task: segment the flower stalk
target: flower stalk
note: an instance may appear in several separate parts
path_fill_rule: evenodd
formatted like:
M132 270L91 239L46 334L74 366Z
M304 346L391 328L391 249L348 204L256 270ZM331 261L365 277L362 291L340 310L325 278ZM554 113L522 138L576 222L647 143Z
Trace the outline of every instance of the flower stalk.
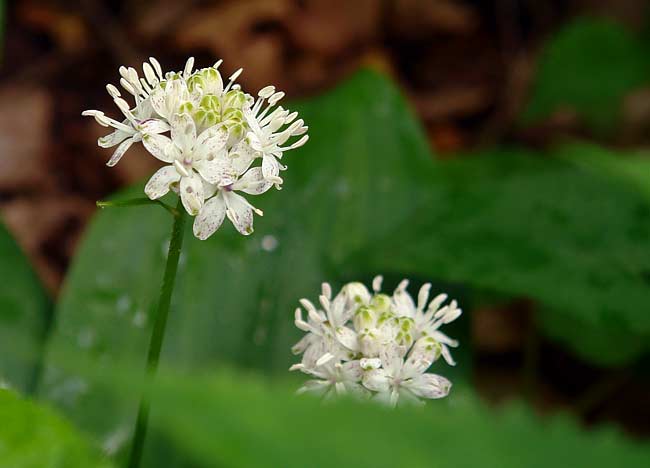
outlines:
M145 390L141 398L131 450L128 468L139 468L147 431L150 404L149 385L154 378L157 371L164 336L179 263L185 229L185 224L187 215L179 198L173 225L164 275L155 317L147 358L147 369Z

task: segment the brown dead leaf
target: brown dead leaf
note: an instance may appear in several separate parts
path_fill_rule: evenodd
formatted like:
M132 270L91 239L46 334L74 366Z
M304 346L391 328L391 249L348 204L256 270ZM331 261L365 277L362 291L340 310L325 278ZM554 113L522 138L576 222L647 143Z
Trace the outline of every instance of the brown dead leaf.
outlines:
M357 0L353 2L345 0L309 0L301 9L295 9L287 24L287 29L294 43L299 49L320 55L325 57L344 56L352 49L361 46L366 46L380 35L382 11L382 2L378 0Z
M4 87L0 92L0 190L6 192L27 190L37 188L43 183L47 170L44 156L48 141L52 107L51 96L43 89L18 86Z
M93 204L79 197L62 194L44 194L40 196L31 198L22 197L8 202L1 206L3 219L9 229L18 241L46 286L52 293L56 293L60 286L64 273L71 258L83 227L94 210Z
M476 309L472 314L471 331L473 344L477 350L500 353L521 350L530 325L530 304L523 302L517 302L504 307L485 307Z
M77 52L83 49L88 42L88 31L81 16L77 13L60 9L48 4L42 4L31 2L20 2L16 11L19 21L35 30L42 31L49 35L58 46L66 52Z
M181 48L190 51L206 50L215 56L224 60L223 71L226 76L237 68L243 67L245 71L240 80L244 85L252 91L272 83L281 88L286 88L288 84L284 60L285 45L280 29L293 7L292 2L285 0L252 0L244 2L231 2L198 9L180 22L174 33L177 42Z
M491 90L479 85L469 85L465 86L450 86L431 92L421 92L411 99L421 118L426 121L438 121L452 118L465 117L483 111L491 104L492 98Z
M392 30L403 38L417 39L423 37L430 36L432 32L458 34L466 34L475 30L479 22L478 16L472 8L460 2L447 0L428 1L424 0L395 0L393 4L390 24Z

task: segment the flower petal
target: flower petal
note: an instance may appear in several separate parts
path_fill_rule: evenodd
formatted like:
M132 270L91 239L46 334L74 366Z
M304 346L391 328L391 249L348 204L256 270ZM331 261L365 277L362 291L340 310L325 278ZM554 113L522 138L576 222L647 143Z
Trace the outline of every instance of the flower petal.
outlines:
M231 163L234 170L240 175L247 171L254 160L258 155L258 152L252 148L250 144L245 139L232 148L228 155L231 160Z
M395 305L396 311L399 316L404 316L413 318L415 315L416 307L415 303L405 287L399 287L394 291L393 300ZM405 283L403 282L399 285L401 286Z
M215 185L203 180L204 196L206 200L214 196L214 195L217 191L218 187Z
M444 397L448 395L452 385L449 380L441 376L434 374L423 374L411 380L403 383L403 385L416 395L423 398L435 399Z
M250 204L241 196L233 192L223 192L227 209L226 214L236 229L243 235L250 235L253 231L253 210Z
M175 159L170 151L171 144L171 140L166 136L158 134L148 134L143 136L142 142L148 152L158 159L164 162L171 163Z
M105 148L109 148L121 143L127 138L132 136L134 133L129 133L119 129L105 136L98 139L98 146Z
M120 144L111 157L107 163L107 166L111 167L116 165L125 153L130 147L133 144L134 140L132 137L125 140Z
M159 84L152 92L150 95L149 100L152 107L157 114L164 118L168 118L168 112L166 106L166 92L164 88Z
M196 140L196 126L191 116L185 112L181 114L174 114L171 119L171 138L175 145L184 153L191 153L194 148Z
M280 164L274 156L268 154L264 154L262 164L262 170L265 178L273 180L279 176L280 168Z
M194 162L193 166L206 181L210 183L222 186L227 185L231 185L235 180L236 175L233 173L232 168L228 162L224 157L218 157L210 160L206 159L197 161Z
M444 360L445 360L448 365L454 366L457 364L456 363L451 354L447 346L443 345L442 346L441 352Z
M256 195L262 194L268 190L273 186L273 182L264 178L261 167L256 167L247 171L233 186L234 190L242 191L249 194Z
M377 369L373 370L366 371L362 379L362 383L367 389L381 393L388 392L390 387L388 377L384 369Z
M386 344L380 352L380 356L383 368L387 370L393 376L400 374L404 363L403 358L403 349L392 341Z
M336 338L343 346L351 351L356 352L359 350L359 345L357 333L348 327L346 326L341 326L335 330Z
M140 120L145 120L150 118L153 114L153 110L150 99L148 98L139 103L132 111L133 115Z
M138 125L138 129L143 135L148 134L158 134L166 132L170 130L169 124L163 120L159 119L147 119L142 122Z
M308 392L320 396L324 395L328 391L330 387L330 383L328 381L318 380L308 380L296 393L301 394Z
M225 203L221 194L220 194L208 200L203 206L194 221L193 228L194 235L200 240L204 240L211 236L221 225L225 217L226 209Z
M340 369L344 380L352 382L357 382L361 380L363 376L364 370L361 368L359 360L352 360L354 361L349 361L342 364Z
M165 166L157 171L150 179L146 185L144 191L149 198L153 200L160 198L169 192L171 184L179 181L180 176L173 166Z
M192 173L189 177L182 177L180 185L180 195L183 205L188 213L193 216L197 215L200 211L204 202L204 196L203 183L196 173Z
M150 95L150 101L153 108L160 116L171 121L172 114L176 113L182 101L186 100L187 96L187 89L184 81L182 80L173 79L165 82L164 87L160 84L154 89Z
M291 352L296 355L303 353L312 343L314 335L309 333L304 336L291 348Z
M203 131L198 137L196 143L196 148L194 154L194 159L213 158L219 155L224 148L228 139L228 132L222 125L215 125Z
M359 360L360 367L364 370L369 370L378 369L381 365L381 360L377 358L363 358Z

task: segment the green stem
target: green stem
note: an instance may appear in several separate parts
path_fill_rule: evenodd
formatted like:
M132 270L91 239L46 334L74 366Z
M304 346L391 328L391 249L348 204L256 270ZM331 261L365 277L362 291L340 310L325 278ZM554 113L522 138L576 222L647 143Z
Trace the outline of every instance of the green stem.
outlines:
M151 200L148 198L143 197L141 198L137 198L125 200L105 201L97 201L96 203L97 207L101 208L114 207L127 207L147 205L155 204L160 206L171 214L176 217L179 216L179 210L170 206L163 202L159 200ZM180 210L182 212L182 206Z
M174 221L165 270L156 313L147 359L147 384L141 398L128 467L133 468L139 468L147 430L150 401L148 389L156 373L165 332L166 325L182 247L186 215L180 199L175 210L178 214L174 217Z

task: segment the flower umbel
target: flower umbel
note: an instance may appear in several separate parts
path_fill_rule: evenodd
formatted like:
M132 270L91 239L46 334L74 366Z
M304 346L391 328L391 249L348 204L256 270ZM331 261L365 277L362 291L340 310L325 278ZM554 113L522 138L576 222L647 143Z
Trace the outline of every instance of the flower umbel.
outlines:
M271 85L261 89L256 98L242 91L236 80L243 70L237 70L225 84L219 71L220 60L211 67L193 71L194 59L189 58L183 71L163 73L160 63L153 57L143 64L143 77L133 68L120 67L120 85L134 98L134 107L130 106L115 86L108 84L106 89L123 116L116 120L97 110L86 110L81 115L92 116L101 126L113 128L113 132L98 139L98 145L104 148L117 147L107 164L114 167L133 144L141 143L152 156L167 164L156 172L145 186L145 194L152 200L159 199L171 190L179 194L185 210L195 218L193 231L196 237L203 240L212 235L227 217L242 235L253 233L253 213L263 214L239 194L260 195L274 186L280 190L283 181L279 172L287 168L279 162L285 152L303 146L308 139L307 127L297 114L276 104L285 96Z
M421 403L423 399L435 399L444 397L450 392L451 384L445 377L426 372L441 356L450 365L455 365L448 347L458 347L458 342L439 331L440 327L458 318L462 312L454 300L443 306L448 297L443 293L429 301L431 285L427 283L420 288L416 303L407 291L408 280L402 281L391 296L381 293L382 276L374 278L372 294L362 283L348 283L333 299L330 284L323 284L319 308L305 298L300 301L307 314L305 321L301 307L295 310L295 325L307 333L292 349L293 354L303 354L301 363L293 365L290 370L299 370L313 377L298 391L316 393L325 397L349 393L380 400L394 407L399 401Z

